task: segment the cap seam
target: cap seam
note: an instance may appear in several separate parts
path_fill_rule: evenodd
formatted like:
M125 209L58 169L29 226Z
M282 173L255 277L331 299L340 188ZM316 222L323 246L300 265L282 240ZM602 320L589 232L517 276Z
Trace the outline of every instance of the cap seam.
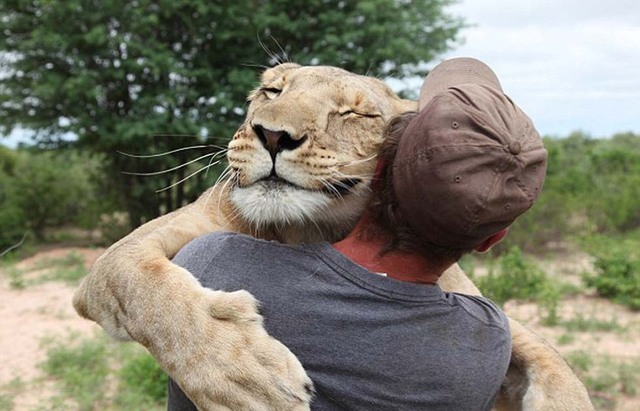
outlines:
M413 154L403 159L399 162L396 161L393 166L395 168L401 167L409 163L413 163L415 160L420 159L428 158L432 157L434 153L444 149L449 150L455 150L468 149L469 147L473 147L483 149L500 149L506 153L510 154L504 146L500 144L476 144L463 143L456 145L442 145L419 150Z

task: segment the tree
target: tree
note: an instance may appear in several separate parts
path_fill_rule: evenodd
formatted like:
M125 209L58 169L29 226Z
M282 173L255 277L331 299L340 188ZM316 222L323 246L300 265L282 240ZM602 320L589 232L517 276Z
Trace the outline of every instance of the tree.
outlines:
M153 180L122 174L118 171L146 172L166 168L196 156L183 151L171 155L144 160L118 155L117 151L132 153L162 152L205 142L224 145L244 116L243 101L256 82L259 69L287 59L304 64L324 64L337 65L351 71L380 77L425 75L424 64L456 43L463 21L447 14L445 8L455 0L376 0L360 1L326 0L237 0L231 1L181 0L4 0L0 4L0 57L0 132L6 133L19 126L35 130L40 145L60 145L60 136L71 133L78 137L77 145L106 155L114 177L118 177L120 190L129 201L129 210L134 224L179 206L202 190L202 185L179 186L161 198L154 193ZM168 186L190 172L180 168L176 174L164 180ZM193 136L188 142L178 136Z

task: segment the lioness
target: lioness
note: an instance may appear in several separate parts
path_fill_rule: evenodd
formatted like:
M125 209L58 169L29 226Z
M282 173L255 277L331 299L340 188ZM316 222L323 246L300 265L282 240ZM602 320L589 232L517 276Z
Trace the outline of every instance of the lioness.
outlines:
M308 409L311 395L311 384L296 358L284 347L264 332L254 299L246 292L224 293L203 289L187 271L169 261L182 246L199 235L216 230L236 231L285 242L335 241L345 235L354 225L367 203L370 184L385 125L394 116L417 109L417 102L400 99L382 81L331 67L307 67L286 63L264 71L259 88L250 93L248 115L229 144L228 158L231 174L227 180L211 188L192 204L145 224L109 248L97 261L74 295L74 306L79 314L100 324L116 339L140 341L150 351L200 409L271 410ZM497 407L516 410L593 410L584 386L554 349L515 321L511 321L513 340L512 362ZM480 292L457 266L453 266L438 282L444 290L472 294Z

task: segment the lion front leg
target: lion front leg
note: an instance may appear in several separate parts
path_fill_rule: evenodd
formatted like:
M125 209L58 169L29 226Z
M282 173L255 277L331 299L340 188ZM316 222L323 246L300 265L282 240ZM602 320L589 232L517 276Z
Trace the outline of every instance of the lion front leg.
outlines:
M548 343L518 322L510 318L510 324L513 341L513 349L511 363L502 391L496 406L497 410L550 411L587 411L594 410L586 388L564 359Z
M101 282L95 281L95 277L89 277L76 294L83 305L87 296L100 297L86 306L89 311L87 315L102 325L114 338L134 340L145 346L163 368L178 384L200 410L268 410L299 411L308 410L313 390L311 382L298 360L283 344L269 336L264 329L255 299L245 291L227 293L203 288L188 271L153 253L143 254L138 244L125 247L114 269L127 269L127 275ZM138 260L133 262L130 256L137 256Z
M172 264L164 267L157 273L158 286L153 291L142 290L131 300L127 313L138 321L129 323L128 332L133 338L143 344L200 410L268 410L299 411L308 410L313 391L312 383L297 358L281 343L268 335L264 328L257 301L247 291L225 292L209 290L200 286L195 287L185 279L192 275L182 268Z

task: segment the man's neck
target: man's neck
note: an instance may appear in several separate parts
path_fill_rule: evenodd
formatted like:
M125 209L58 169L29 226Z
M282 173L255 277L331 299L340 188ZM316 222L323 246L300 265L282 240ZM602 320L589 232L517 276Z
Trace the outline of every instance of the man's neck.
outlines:
M359 222L356 227L345 239L332 244L335 249L356 263L370 271L385 274L391 278L402 281L425 284L435 284L447 267L437 267L420 253L395 250L382 254L381 252L388 243L388 235L380 234L373 237L364 231L368 224L368 217L364 216Z

